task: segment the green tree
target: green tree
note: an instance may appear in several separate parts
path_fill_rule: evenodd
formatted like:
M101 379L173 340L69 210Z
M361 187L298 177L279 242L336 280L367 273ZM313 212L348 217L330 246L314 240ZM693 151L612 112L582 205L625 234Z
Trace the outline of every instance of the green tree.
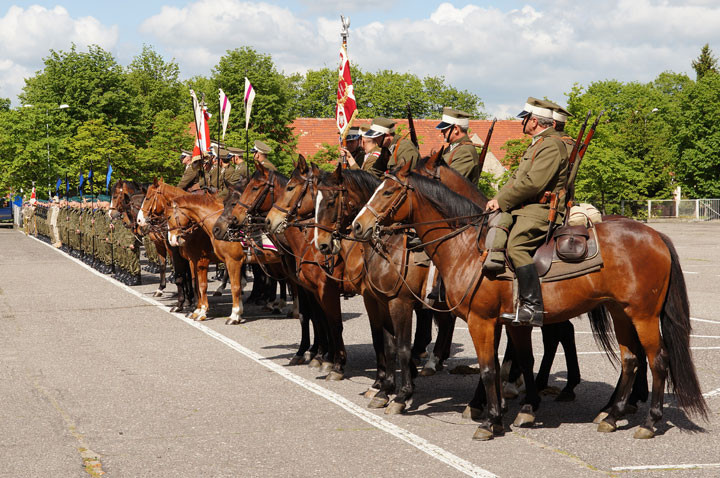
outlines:
M143 171L145 167L138 162L136 149L119 127L113 124L108 125L99 119L86 121L78 128L77 132L68 142L68 155L70 160L67 165L67 171L70 177L77 178L80 173L86 175L90 168L93 168L95 179L95 188L96 194L104 188L108 161L112 164L116 179L121 173L124 177L130 172ZM85 190L89 192L86 186Z
M294 97L292 103L292 117L298 117L321 118L330 118L335 116L335 108L337 95L338 81L338 72L334 69L324 68L320 70L310 70L304 75L295 74L290 77Z
M140 109L129 90L126 77L123 70L110 53L97 46L90 46L87 52L79 52L74 44L69 51L58 51L52 50L44 60L44 68L28 79L19 97L22 104L39 104L54 105L67 104L71 106L67 113L71 121L70 130L74 131L80 124L92 119L97 119L116 126L136 142L141 140Z
M720 75L712 74L704 76L688 88L681 104L680 126L677 137L677 144L679 160L677 164L677 176L685 193L696 198L720 198L720 157L718 153L720 149L720 125L715 117L720 107Z
M142 165L138 171L123 171L123 177L149 182L155 177L161 177L167 182L173 184L178 182L184 171L184 167L178 159L181 150L191 150L194 143L194 138L188 126L192 121L188 112L177 117L171 110L164 110L157 113L154 119L151 138L146 148L138 150L138 163Z
M142 52L133 59L126 71L128 90L140 110L140 119L144 137L147 142L152 134L154 120L157 114L162 111L168 111L173 115L177 115L181 112L188 109L186 102L181 101L185 94L183 86L179 79L179 68L177 63L173 61L166 62L161 55L150 46L144 44Z
M702 48L699 57L691 62L692 66L696 73L698 81L702 79L706 74L711 73L717 74L718 70L717 59L712 53L708 44L706 43Z

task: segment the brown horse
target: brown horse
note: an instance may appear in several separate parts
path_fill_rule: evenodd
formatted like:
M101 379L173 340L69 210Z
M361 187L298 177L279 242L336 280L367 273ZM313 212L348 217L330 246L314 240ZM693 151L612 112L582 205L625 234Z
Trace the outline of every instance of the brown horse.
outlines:
M377 377L373 387L379 389L369 406L374 408L388 404L388 394L395 392L395 358L399 363L401 374L401 384L386 413L402 413L414 391L413 379L417 372L411 356L411 338L413 309L418 315L432 313L422 308L421 298L427 285L429 267L424 252L412 249L408 242L410 238L402 231L385 235L359 245L344 233L355 216L371 197L380 181L365 171L343 170L341 165L331 174L325 175L317 187L315 244L323 254L340 254L346 264L346 277L352 277L356 291L362 295L369 318L377 363ZM446 330L438 336L451 336L451 328L454 321L449 313L438 309L436 315L440 328Z
M196 308L189 316L195 320L202 320L206 318L209 305L207 297L207 273L210 262L220 262L214 252L210 238L200 227L183 237L183 245L171 244L173 246L177 245L180 255L190 262L190 269L198 300ZM166 231L168 227L172 210L171 201L188 193L182 189L167 184L156 178L148 190L137 217L138 226L145 227L152 225L157 230Z
M311 184L311 180L305 177L298 179L299 172L297 167L293 172L294 182L283 179L284 184L270 193L266 192L264 196L276 195L271 209L267 214L266 225L277 213L292 211L297 223L283 231L281 235L275 235L279 248L294 259L293 279L302 287L313 295L319 308L315 310L315 314L327 333L328 343L328 364L323 364L323 369L329 370L326 380L341 380L344 376L344 368L346 361L346 352L342 335L343 328L340 301L340 296L343 291L343 283L335 279L342 278L344 265L342 261L329 260L320 253L312 242L313 230L302 227L301 221L313 222L314 205L311 198L299 202L292 202L296 187L306 187ZM248 200L260 197L263 193L259 186L253 194L253 181L266 181L270 174L276 177L280 174L273 172L269 173L261 164L257 164L257 172L246 189L246 194L249 188Z
M217 240L212 233L212 229L217 219L223 211L223 203L211 194L205 192L176 197L172 202L168 222L168 235L170 243L174 245L182 246L187 236L193 233L196 228L200 227L210 239L215 255L225 264L230 281L233 306L231 313L225 323L231 325L243 323L242 282L242 268L246 260L246 257L242 243ZM196 320L204 320L203 315Z
M329 332L324 310L317 298L317 292L312 283L304 283L305 276L299 276L299 262L293 254L291 248L284 235L271 235L270 238L281 253L284 276L297 286L295 290L297 295L300 312L300 319L302 334L298 350L289 365L298 365L306 362L312 367L332 368L332 364L322 362L324 355L329 352ZM256 164L256 171L243 191L233 189L226 199L224 212L216 223L214 234L220 237L235 236L240 229L248 232L264 226L266 215L279 195L284 194L288 179L279 173L266 169L260 164ZM339 374L333 371L328 376L329 380L342 378ZM310 344L310 322L314 327L314 342Z
M635 433L635 438L652 438L656 424L662 417L664 386L668 375L679 406L691 414L707 417L707 406L701 393L689 346L690 325L687 292L676 251L668 237L638 222L625 220L606 222L596 225L604 266L598 271L568 280L542 284L543 296L547 298L545 324L565 321L603 305L610 311L621 353L622 375L619 392L609 414L598 426L599 432L616 430L616 421L625 414L638 363L638 356L644 349L653 377L651 406L645 422ZM457 314L466 320L477 354L488 403L487 414L473 438L485 440L502 431L502 412L498 398L497 349L500 327L499 314L514 310L512 283L482 275L482 263L486 255L482 247L486 233L484 211L473 203L436 182L411 172L408 165L387 176L370 201L353 222L353 233L360 238L368 237L379 228L395 222L411 223L423 242L423 246L438 267L445 281L448 303L457 307ZM532 353L528 343L513 335L515 346L524 353ZM461 217L476 217L460 228L456 227Z

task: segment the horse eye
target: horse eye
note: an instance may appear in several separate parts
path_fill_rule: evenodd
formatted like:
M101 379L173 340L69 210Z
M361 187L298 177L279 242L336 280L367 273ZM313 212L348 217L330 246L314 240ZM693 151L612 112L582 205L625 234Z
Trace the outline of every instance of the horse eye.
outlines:
M257 191L259 188L256 186L255 185L252 189L252 191Z
M390 190L387 190L383 192L383 195L387 197L391 196L394 193Z
M286 190L289 191L291 191L295 189L295 186L287 186Z

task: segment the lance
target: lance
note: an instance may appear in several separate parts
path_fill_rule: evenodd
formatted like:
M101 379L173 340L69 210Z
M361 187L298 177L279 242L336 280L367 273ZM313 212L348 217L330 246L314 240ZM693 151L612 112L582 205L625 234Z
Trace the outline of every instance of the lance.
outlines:
M220 187L220 144L222 125L222 117L223 113L222 108L223 107L222 103L219 98L218 102L219 106L218 115L218 129L217 142L218 140L217 147L217 167L218 167L216 179L216 188L219 193Z

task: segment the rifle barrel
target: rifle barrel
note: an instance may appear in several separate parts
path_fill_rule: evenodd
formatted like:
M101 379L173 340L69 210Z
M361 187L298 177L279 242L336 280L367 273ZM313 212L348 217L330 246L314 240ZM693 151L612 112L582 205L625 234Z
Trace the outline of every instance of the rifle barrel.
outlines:
M479 162L480 171L482 172L483 165L488 151L490 142L494 129L495 124L498 118L494 118L486 136L485 142L482 149L480 154L478 164Z

